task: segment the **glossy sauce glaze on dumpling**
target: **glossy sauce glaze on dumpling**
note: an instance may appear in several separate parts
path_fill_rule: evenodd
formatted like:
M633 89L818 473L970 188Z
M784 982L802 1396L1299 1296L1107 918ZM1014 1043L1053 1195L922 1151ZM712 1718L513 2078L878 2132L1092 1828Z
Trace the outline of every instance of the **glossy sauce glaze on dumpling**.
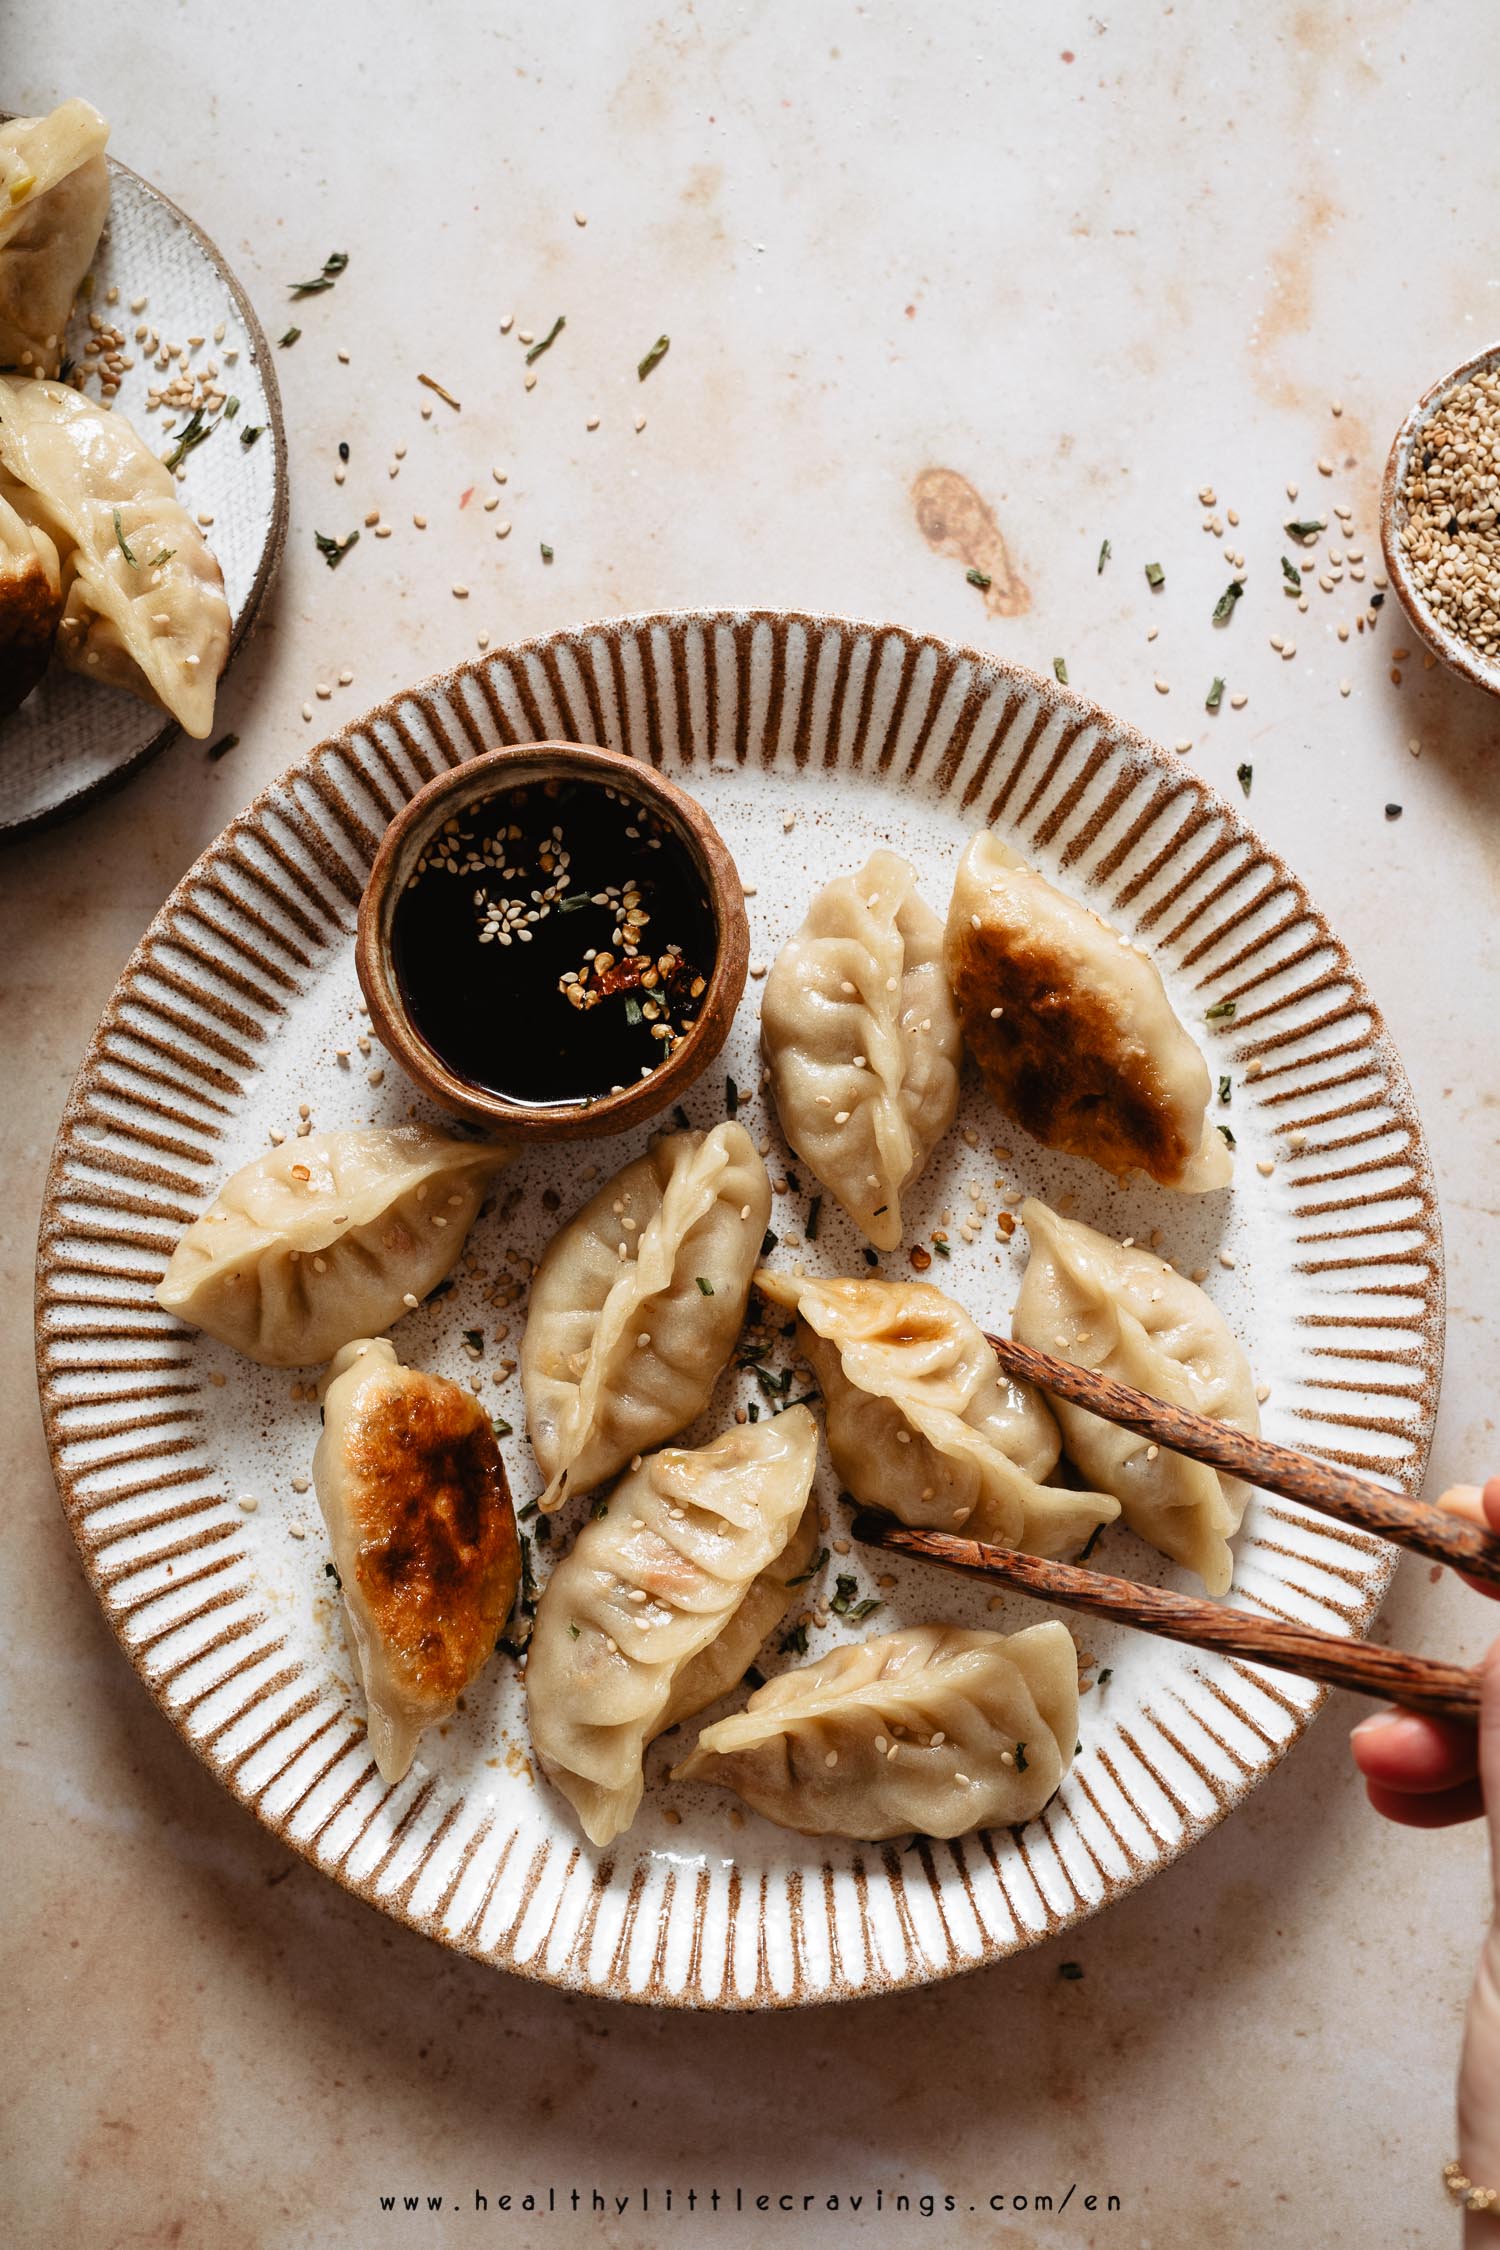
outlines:
M74 97L43 118L12 117L0 123L0 366L30 375L55 375L65 354L67 325L78 288L94 255L109 207L109 176L104 152L110 127L88 102Z
M559 1230L545 1251L533 1281L520 1362L528 1430L546 1486L539 1504L548 1513L617 1472L627 1461L681 1431L704 1407L741 1331L753 1271L770 1213L771 1188L766 1169L743 1126L727 1120L708 1132L682 1131L662 1136L611 1179Z
M1017 1340L1249 1433L1259 1431L1259 1413L1249 1361L1221 1314L1202 1289L1146 1247L1117 1243L1081 1222L1064 1219L1034 1198L1021 1207L1031 1252L1011 1325ZM1158 1550L1196 1572L1212 1596L1228 1592L1234 1564L1229 1542L1239 1528L1250 1490L1242 1481L1154 1444L1063 1399L1053 1399L1068 1456L1085 1476L1118 1499L1127 1525Z
M97 684L118 687L169 712L193 736L204 739L211 730L217 685L229 650L230 616L220 568L194 518L179 500L173 476L119 410L107 410L64 384L38 380L13 384L0 377L0 466L12 506L53 540L61 564L64 607L55 645L58 661Z
M490 1181L512 1153L494 1144L455 1139L430 1128L358 1128L293 1138L243 1166L222 1184L212 1205L183 1233L156 1292L158 1305L264 1365L294 1367L327 1360L346 1342L384 1330L431 1292L456 1264Z
M944 958L966 1041L999 1108L1044 1145L1091 1159L1119 1179L1140 1171L1164 1186L1200 1193L1226 1186L1233 1172L1228 1146L1209 1116L1211 1085L1207 1063L1173 1012L1155 963L1086 907L1057 890L994 832L980 831L971 841L960 864L947 923Z
M1077 1652L1065 1625L1047 1621L1010 1636L943 1625L918 1626L834 1649L816 1663L773 1678L753 1694L744 1710L703 1730L692 1753L673 1770L672 1779L706 1781L731 1790L768 1820L804 1833L880 1841L913 1833L948 1839L981 1827L1024 1824L1041 1812L1069 1768L1077 1743L1078 1703Z
M902 1239L901 1196L917 1179L956 1112L963 1043L942 968L942 924L917 893L913 867L893 852L880 850L855 875L836 878L815 895L802 926L783 948L767 979L762 1006L762 1041L782 1129L793 1149L877 1248L893 1249Z
M1062 1450L1058 1427L1040 1392L1002 1371L983 1333L963 1309L931 1285L860 1277L823 1279L762 1270L755 1285L772 1302L793 1308L799 1316L799 1347L812 1367L823 1400L829 1449L837 1475L857 1500L909 1523L1047 1557L1072 1554L1120 1511L1113 1497L1048 1484Z
M586 1521L547 1582L529 1643L526 1686L532 1740L550 1780L571 1802L590 1841L606 1845L631 1825L643 1794L642 1755L652 1738L736 1686L759 1647L794 1598L790 1582L804 1569L817 1516L808 1499L817 1456L817 1427L806 1407L796 1406L764 1423L733 1428L701 1450L665 1449L643 1460Z
M518 1539L508 1482L492 1424L473 1394L449 1380L403 1366L388 1341L363 1339L349 1343L336 1355L322 1386L324 1425L314 1456L314 1482L338 1571L353 1648L366 1697L370 1745L383 1780L394 1784L407 1772L422 1731L444 1721L495 1649L515 1599L520 1571Z

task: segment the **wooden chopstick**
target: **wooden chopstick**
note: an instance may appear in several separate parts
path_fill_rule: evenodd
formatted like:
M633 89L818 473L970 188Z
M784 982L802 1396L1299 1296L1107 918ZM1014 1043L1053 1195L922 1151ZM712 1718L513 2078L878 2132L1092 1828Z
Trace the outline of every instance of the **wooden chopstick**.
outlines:
M1487 1585L1500 1586L1500 1538L1338 1467L1152 1397L1111 1378L1007 1338L989 1334L987 1339L1003 1367L1037 1386L1169 1448L1445 1564Z
M915 1557L961 1573L1003 1583L1035 1597L1116 1620L1194 1646L1301 1675L1435 1716L1476 1724L1480 1699L1479 1674L1475 1670L1227 1608L1203 1598L1141 1586L1130 1580L990 1546L955 1535L910 1528L877 1511L862 1508L853 1520L853 1533L862 1543Z

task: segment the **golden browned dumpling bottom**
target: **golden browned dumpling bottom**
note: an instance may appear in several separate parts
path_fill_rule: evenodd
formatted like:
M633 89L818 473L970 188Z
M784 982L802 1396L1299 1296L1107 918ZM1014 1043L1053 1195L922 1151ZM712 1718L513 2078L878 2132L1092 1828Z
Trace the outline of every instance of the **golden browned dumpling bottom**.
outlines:
M432 1698L455 1698L495 1646L515 1599L519 1576L518 1538L507 1479L493 1430L476 1399L451 1384L436 1381L390 1389L375 1386L348 1434L346 1459L357 1541L359 1590L390 1661L408 1689Z
M958 946L951 946L948 967L965 1038L996 1104L1044 1145L1089 1158L1119 1178L1138 1168L1165 1186L1178 1183L1197 1146L1187 1139L1145 1046L1122 1042L1119 1015L1045 943L1036 943L1010 927L1002 939L988 930L965 930Z

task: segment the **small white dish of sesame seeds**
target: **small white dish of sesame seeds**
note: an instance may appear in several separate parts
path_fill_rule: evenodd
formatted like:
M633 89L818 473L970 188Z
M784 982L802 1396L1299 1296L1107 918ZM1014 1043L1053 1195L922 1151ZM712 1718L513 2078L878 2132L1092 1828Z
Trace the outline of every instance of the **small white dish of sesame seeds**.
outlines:
M1500 343L1470 357L1429 386L1407 415L1394 439L1381 489L1381 537L1390 579L1415 630L1431 650L1461 676L1500 695Z
M67 329L66 350L78 388L125 414L155 452L165 454L198 408L211 429L211 441L194 444L182 465L178 495L196 518L222 570L231 619L230 663L254 621L279 563L287 520L286 451L279 390L266 338L244 292L213 242L180 209L131 169L109 156L110 208L99 246ZM176 736L178 724L160 709L53 664L21 706L0 722L0 840L64 819L101 791L117 786Z

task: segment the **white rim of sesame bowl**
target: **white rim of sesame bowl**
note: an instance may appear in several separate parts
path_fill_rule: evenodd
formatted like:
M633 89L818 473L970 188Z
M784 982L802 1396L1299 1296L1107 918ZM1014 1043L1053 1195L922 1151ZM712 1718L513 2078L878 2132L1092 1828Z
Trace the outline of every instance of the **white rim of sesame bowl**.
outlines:
M1380 535L1389 578L1410 623L1429 649L1462 677L1493 694L1500 695L1500 652L1489 658L1436 614L1412 567L1405 542L1408 520L1406 490L1412 459L1424 430L1453 394L1479 374L1500 375L1500 341L1470 356L1431 384L1417 400L1397 430L1389 454L1381 488Z

